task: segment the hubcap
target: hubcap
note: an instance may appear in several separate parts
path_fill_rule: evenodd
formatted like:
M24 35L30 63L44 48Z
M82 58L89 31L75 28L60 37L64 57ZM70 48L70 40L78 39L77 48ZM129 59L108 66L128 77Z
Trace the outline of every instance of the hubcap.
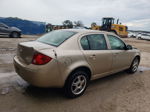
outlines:
M86 77L84 75L80 75L76 77L73 81L71 87L72 92L76 95L77 95L83 92L86 86L87 82Z
M15 31L13 34L13 37L17 38L18 36L18 35Z
M133 63L132 70L133 72L137 71L139 62L138 59L135 59Z

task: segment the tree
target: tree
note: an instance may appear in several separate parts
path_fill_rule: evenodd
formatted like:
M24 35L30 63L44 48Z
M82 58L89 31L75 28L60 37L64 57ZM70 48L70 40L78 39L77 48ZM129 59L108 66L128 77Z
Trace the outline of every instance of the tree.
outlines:
M75 27L84 27L84 26L83 22L79 20L80 21L74 21Z
M46 23L46 31L47 33L53 30L53 28L52 24L48 23L47 25Z
M65 20L63 23L63 25L64 27L73 28L73 24L72 21L68 20Z
M94 22L90 25L92 26L90 27L98 25Z

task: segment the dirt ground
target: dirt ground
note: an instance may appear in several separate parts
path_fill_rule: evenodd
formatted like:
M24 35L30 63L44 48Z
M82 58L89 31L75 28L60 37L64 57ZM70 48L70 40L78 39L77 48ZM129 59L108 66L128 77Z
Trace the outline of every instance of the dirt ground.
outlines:
M91 82L84 95L78 98L74 99L69 99L65 98L62 94L62 89L48 88L46 89L33 87L24 81L15 73L13 65L13 56L15 55L17 47L17 43L25 41L33 40L37 38L36 36L23 36L23 38L17 38L19 39L11 38L4 38L0 37L0 112L150 112L150 41L141 40L137 40L134 38L129 38L123 39L128 43L141 50L142 57L139 69L134 75L129 74L124 71L107 77L96 80Z

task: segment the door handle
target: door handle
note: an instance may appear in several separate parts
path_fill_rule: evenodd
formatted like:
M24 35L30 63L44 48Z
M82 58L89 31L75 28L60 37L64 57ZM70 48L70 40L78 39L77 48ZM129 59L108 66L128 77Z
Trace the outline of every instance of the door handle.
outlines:
M96 55L94 54L90 56L90 58L95 59L96 57Z
M114 56L116 56L120 53L114 53Z
M116 55L120 53L114 53Z

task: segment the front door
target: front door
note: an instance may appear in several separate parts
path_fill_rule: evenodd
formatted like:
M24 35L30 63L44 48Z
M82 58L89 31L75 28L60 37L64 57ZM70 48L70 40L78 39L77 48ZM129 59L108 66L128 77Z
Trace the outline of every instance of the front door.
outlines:
M107 35L110 45L111 49L110 51L111 51L113 55L113 59L112 70L115 71L121 70L129 66L131 61L130 57L132 56L130 56L131 52L127 50L126 51L126 46L124 42L122 40L115 36L111 35Z

